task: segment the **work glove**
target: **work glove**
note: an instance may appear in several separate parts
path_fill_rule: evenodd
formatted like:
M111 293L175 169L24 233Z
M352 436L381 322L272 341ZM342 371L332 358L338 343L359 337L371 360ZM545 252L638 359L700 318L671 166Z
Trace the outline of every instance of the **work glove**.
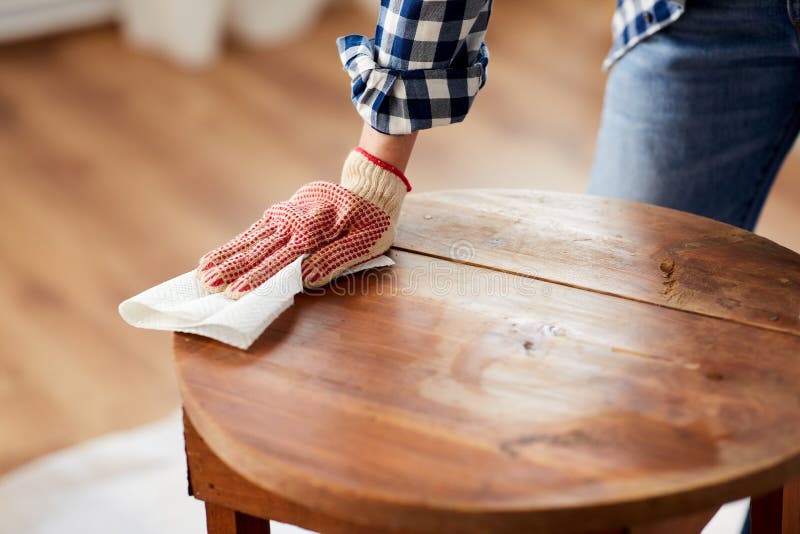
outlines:
M197 276L203 287L210 292L224 291L227 297L237 299L260 285L303 254L310 254L302 263L303 286L310 288L323 286L349 268L378 256L387 250L393 242L402 201L411 187L405 176L397 169L357 146L349 155L344 163L340 184L322 181L313 182L302 187L288 200L274 205L266 210L262 217L246 230L222 246L202 256L197 269Z

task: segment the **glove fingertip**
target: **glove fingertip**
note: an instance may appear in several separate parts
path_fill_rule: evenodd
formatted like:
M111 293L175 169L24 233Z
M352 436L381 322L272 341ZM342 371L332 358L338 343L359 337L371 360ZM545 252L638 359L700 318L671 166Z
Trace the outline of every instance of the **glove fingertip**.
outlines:
M225 291L225 296L233 300L237 300L246 294L252 291L253 287L252 283L248 281L244 281L240 279L230 284L229 284Z
M224 278L216 268L205 271L197 270L196 273L197 278L200 285L207 293L216 293L225 290L226 286Z
M333 273L328 273L327 277L320 269L316 261L318 254L315 254L303 261L301 272L303 284L304 287L311 288L318 288L325 285L334 278Z
M310 265L307 270L304 266L303 275L303 285L308 288L315 289L327 285L344 274L350 268L367 260L359 260L348 262L327 271L318 269L314 265Z

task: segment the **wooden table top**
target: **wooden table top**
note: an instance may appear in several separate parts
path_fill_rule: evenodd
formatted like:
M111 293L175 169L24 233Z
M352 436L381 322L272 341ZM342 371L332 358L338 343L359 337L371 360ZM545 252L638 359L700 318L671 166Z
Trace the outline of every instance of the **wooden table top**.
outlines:
M392 256L395 267L349 277L324 296L302 295L246 353L198 336L175 334L176 368L187 414L212 450L237 472L264 490L334 516L367 525L424 531L513 532L536 527L559 532L577 524L603 526L624 517L634 521L689 512L777 487L800 469L800 255L751 233L711 220L653 206L580 195L514 190L468 190L408 196Z

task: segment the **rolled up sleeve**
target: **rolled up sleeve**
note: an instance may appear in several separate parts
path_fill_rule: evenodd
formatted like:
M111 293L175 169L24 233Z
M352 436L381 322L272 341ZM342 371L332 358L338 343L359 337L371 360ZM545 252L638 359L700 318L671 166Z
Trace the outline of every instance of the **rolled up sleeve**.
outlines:
M337 42L341 60L351 79L352 100L360 116L375 129L386 134L405 134L423 129L460 122L465 118L478 92L485 84L489 54L484 40L493 0L382 0L374 39L357 34L340 37Z

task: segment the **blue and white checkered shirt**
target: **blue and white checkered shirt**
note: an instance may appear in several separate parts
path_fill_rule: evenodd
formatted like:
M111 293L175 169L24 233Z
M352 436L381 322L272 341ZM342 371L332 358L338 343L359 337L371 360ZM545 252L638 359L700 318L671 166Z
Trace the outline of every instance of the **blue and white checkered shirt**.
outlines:
M613 43L610 51L603 64L604 69L610 68L613 64L617 60L640 41L650 36L679 18L683 13L685 0L617 0L617 7L612 19L612 27Z
M486 82L486 72L489 56L484 40L492 7L492 0L382 0L374 39L359 35L341 36L337 41L342 62L352 81L352 100L358 112L374 129L387 134L402 134L464 120L476 95ZM617 0L617 8L612 21L613 46L603 65L608 68L635 44L677 19L683 12L683 0Z

